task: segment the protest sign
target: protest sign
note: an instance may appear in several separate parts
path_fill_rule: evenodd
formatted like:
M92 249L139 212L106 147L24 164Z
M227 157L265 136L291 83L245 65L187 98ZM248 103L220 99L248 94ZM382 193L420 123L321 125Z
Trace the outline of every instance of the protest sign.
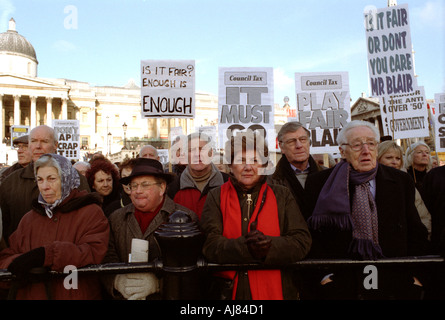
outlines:
M372 6L365 7L364 18L366 33L368 60L368 68L369 72L372 96L380 96L413 92L417 86L417 82L414 73L414 63L412 55L412 49L409 19L408 4L378 9Z
M13 141L21 136L26 135L29 133L29 128L28 126L16 125L12 125L11 128L11 147L13 147Z
M275 142L274 117L273 68L224 68L220 67L219 70L218 128L219 134L219 146L223 149L229 137L239 131L245 132L249 129L253 131L259 131L264 137L268 144L273 146Z
M384 135L389 135L396 139L424 137L429 136L428 123L428 111L423 87L418 87L415 75L411 40L408 5L403 4L379 9L372 6L365 8L364 19L366 34L368 58L368 70L370 78L371 95L380 97L380 106Z
M423 87L417 87L416 90L410 93L406 93L384 96L380 97L380 105L383 128L382 127L384 135L388 135L393 137L393 139L419 138L429 136L428 119L428 113L427 104Z
M194 60L141 60L141 101L142 109L141 114L143 118L159 117L172 118L194 118L195 114L195 64Z
M338 133L350 120L350 100L348 72L335 72L319 73L312 72L308 73L295 73L297 110L297 119L307 129L311 132L311 150L315 153L334 153L339 151L338 145L336 140Z
M441 93L439 94L435 94L435 113L434 117L435 121L434 120L435 134L435 140L436 152L445 152L445 93Z
M71 160L78 160L80 157L80 141L79 120L62 120L55 119L53 122L53 127L58 137L58 144L56 153L65 157Z

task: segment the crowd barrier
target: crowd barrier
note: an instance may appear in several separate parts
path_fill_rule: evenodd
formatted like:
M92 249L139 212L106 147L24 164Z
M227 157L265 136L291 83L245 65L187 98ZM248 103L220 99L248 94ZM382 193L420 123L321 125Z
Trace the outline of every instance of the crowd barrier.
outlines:
M366 270L367 266L372 266L379 270L386 268L399 268L406 271L410 268L441 274L444 270L445 262L443 257L437 255L394 258L385 258L377 260L322 259L307 259L287 265L275 265L258 263L236 264L219 264L206 261L201 255L203 236L196 224L185 217L183 212L177 212L171 216L169 222L161 226L154 234L161 247L162 257L151 262L145 263L112 263L93 265L68 270L64 272L48 271L39 268L32 270L32 277L47 279L51 277L65 277L75 271L78 278L84 275L98 275L127 273L154 272L163 275L163 298L167 300L194 299L200 298L199 287L195 285L200 282L200 277L204 273L210 274L215 272L231 270L241 271L252 270L284 269L289 268L296 270L330 270L350 268L354 270ZM15 277L6 269L0 269L0 281L14 281Z

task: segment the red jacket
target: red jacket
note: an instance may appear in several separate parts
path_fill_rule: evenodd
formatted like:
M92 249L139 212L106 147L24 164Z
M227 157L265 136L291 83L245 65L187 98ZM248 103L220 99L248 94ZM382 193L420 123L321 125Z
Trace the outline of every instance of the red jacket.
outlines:
M52 270L62 272L66 266L82 267L91 264L100 264L108 249L109 231L108 221L99 205L100 201L94 194L89 194L85 191L81 192L75 189L67 199L54 211L51 219L46 215L43 208L37 203L33 202L33 209L22 218L16 231L10 236L9 247L0 252L0 268L6 269L13 260L20 255L38 247L45 247L45 258L44 267L48 267ZM64 276L54 278L50 283L50 290L53 299L68 300L88 300L101 298L101 287L97 277L78 276L77 289L65 289L64 284ZM32 283L18 290L16 299L35 300L47 299L44 283Z
M189 172L188 167L183 171L179 178L176 178L168 187L168 194L174 201L174 202L186 207L196 213L199 219L201 218L201 214L205 203L208 192L214 188L219 186L228 180L228 174L219 171L213 163L212 166L212 172L207 183L202 191L202 192L197 188Z

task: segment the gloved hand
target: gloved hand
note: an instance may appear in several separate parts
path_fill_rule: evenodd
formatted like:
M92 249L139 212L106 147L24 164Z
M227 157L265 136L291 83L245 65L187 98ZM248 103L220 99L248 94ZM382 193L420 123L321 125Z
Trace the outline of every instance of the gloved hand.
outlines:
M255 231L250 231L245 237L247 246L250 253L254 258L260 260L265 258L271 246L271 239L260 231L258 230L253 230Z
M125 299L132 300L144 300L148 296L157 292L159 292L159 281L154 273L131 273L127 274L118 274L115 279L114 284L115 289L120 292Z
M19 276L25 275L30 269L37 267L42 267L44 263L45 259L45 251L44 247L38 247L27 252L19 256L13 260L10 264L7 269L13 274Z

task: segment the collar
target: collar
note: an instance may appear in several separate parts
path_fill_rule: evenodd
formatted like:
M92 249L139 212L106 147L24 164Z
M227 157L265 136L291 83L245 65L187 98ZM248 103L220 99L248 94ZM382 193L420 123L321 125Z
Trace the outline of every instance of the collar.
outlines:
M305 173L309 173L309 169L310 167L309 160L306 167L304 170L302 170L300 169L295 167L293 164L289 163L291 168L292 168L294 172L298 174Z

